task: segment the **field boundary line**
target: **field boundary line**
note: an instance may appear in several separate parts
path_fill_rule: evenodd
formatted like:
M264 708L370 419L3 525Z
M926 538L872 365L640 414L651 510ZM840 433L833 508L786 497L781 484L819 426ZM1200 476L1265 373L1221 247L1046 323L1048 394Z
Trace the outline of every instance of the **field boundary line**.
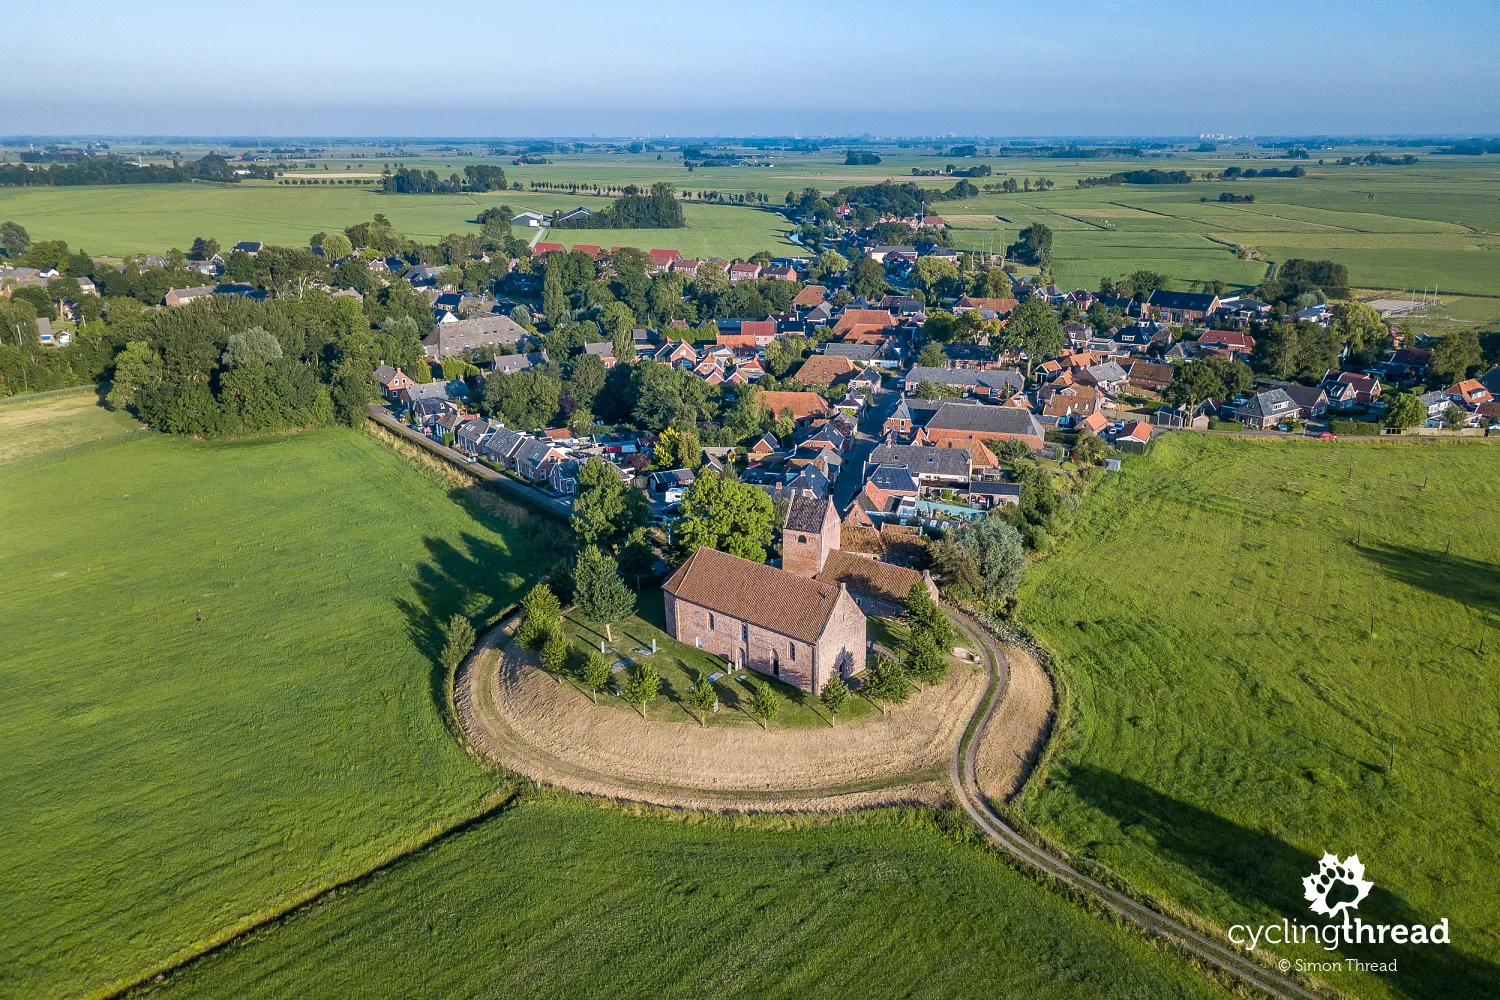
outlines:
M223 950L254 933L281 922L345 889L354 888L400 863L503 812L516 802L521 793L517 787L496 788L481 798L479 807L442 825L432 827L416 841L392 852L362 870L305 892L283 905L250 917L219 931L145 970L82 994L85 1000L120 1000Z

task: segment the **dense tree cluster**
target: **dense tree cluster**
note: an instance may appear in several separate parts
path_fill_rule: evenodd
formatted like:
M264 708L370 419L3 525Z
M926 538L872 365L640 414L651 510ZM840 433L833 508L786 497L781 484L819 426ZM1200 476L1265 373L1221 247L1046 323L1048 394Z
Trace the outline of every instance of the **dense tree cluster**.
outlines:
M1154 168L1143 170L1134 170L1113 173L1107 176L1082 178L1077 181L1079 187L1084 188L1107 186L1116 186L1124 184L1139 185L1186 184L1191 182L1191 176L1184 170L1164 171Z
M1325 299L1348 297L1349 278L1346 266L1330 260L1311 260L1292 258L1280 265L1274 276L1258 286L1254 293L1257 298L1272 303L1296 303L1299 298L1310 293L1320 293Z
M672 185L666 182L659 182L652 185L650 192L643 194L628 188L626 194L601 211L553 221L556 229L661 229L685 227L686 221Z
M1243 362L1222 356L1211 356L1189 361L1177 366L1172 382L1163 393L1164 399L1171 404L1191 410L1210 398L1222 400L1248 390L1252 385L1254 376L1249 366Z
M433 169L424 171L417 168L399 167L393 172L388 170L382 175L381 190L389 194L406 194L484 192L506 189L506 179L502 168L494 165L469 165L464 168L464 174L453 173L446 180L441 179Z
M116 364L111 402L131 409L150 425L165 432L209 436L268 431L286 427L329 423L337 419L350 424L360 423L373 393L372 372L378 358L377 337L358 301L314 292L302 299L254 302L241 298L216 296L179 308L143 314L127 330L114 332L129 339Z
M1007 249L1008 255L1021 263L1044 268L1049 266L1052 258L1053 240L1052 230L1043 223L1034 223L1020 230L1018 240Z

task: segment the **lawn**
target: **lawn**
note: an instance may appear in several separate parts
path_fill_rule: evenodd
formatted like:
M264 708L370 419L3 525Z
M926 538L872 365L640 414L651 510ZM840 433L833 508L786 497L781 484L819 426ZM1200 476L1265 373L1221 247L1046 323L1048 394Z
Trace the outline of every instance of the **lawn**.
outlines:
M197 944L369 867L475 811L497 784L460 750L443 723L434 623L461 609L481 618L516 599L538 562L530 536L466 502L366 435L337 429L217 445L165 438L95 406L61 409L91 396L0 406L0 511L0 633L6 637L0 672L7 710L0 720L0 869L6 889L0 910L0 997L78 996L149 969ZM13 448L12 420L36 405L49 412L47 443L29 431L25 449Z
M1210 984L1130 933L1086 914L1027 880L984 849L946 837L925 814L878 813L825 822L785 818L639 818L573 801L545 799L512 808L405 861L326 904L318 905L184 971L145 994L165 1000L235 996L243 1000L431 997L912 997L1028 1000L1224 996Z
M1359 855L1377 888L1358 912L1368 922L1452 921L1452 947L1356 948L1350 955L1399 959L1399 974L1341 973L1326 978L1364 997L1500 996L1500 941L1495 934L1500 843L1500 690L1495 683L1500 621L1500 450L1486 443L1340 443L1240 440L1177 433L1160 440L1092 494L1069 538L1031 574L1021 593L1023 620L1060 656L1064 712L1052 758L1019 803L1025 817L1051 839L1154 896L1228 924L1311 919L1300 883L1326 851Z
M0 467L23 458L79 444L143 432L143 425L127 413L112 411L100 406L95 388L91 385L81 389L46 394L39 397L0 398Z
M674 640L666 633L662 592L658 589L645 591L639 598L638 614L612 627L614 642L609 642L604 629L588 622L576 611L565 618L564 626L573 646L575 667L585 649L598 649L602 641L612 662L648 660L662 677L661 696L646 708L647 718L660 721L693 722L697 714L688 707L685 700L698 672L724 674L715 684L722 710L709 714L709 726L760 726L749 713L750 681L765 680L783 699L781 709L772 724L776 728L823 728L829 725L827 715L815 695L748 670L735 674L726 672L726 660ZM880 713L866 698L849 698L840 714L840 723L848 724ZM600 692L600 710L635 712L624 700L609 692ZM648 648L654 638L658 651L651 655ZM623 673L616 672L616 680L623 679Z

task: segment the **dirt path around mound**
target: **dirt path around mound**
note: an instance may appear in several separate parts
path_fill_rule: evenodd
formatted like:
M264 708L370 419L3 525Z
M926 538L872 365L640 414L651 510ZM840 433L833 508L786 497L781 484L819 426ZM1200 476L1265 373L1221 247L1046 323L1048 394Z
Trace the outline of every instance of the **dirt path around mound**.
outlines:
M855 725L806 730L700 727L693 723L649 722L632 713L602 711L572 684L561 684L539 669L533 654L520 650L511 640L512 625L492 631L461 668L454 684L457 719L475 751L535 781L587 794L686 808L771 811L847 809L896 804L939 804L948 798L945 766L986 689L987 675L978 663L954 667L944 684L926 689L883 717L868 718Z
M1053 686L1046 672L1031 653L1015 645L1006 645L1001 649L1008 668L1008 679L1002 700L996 708L976 751L976 777L980 791L993 802L1004 803L1020 791L1046 745L1055 711Z

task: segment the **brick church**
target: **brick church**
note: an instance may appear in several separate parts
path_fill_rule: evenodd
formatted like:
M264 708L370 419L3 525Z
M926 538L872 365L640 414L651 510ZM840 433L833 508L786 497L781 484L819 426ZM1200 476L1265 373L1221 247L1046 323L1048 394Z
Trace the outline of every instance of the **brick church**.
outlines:
M840 550L842 523L830 499L792 499L782 529L782 569L701 547L663 584L667 630L677 641L693 644L730 661L818 694L832 676L849 677L865 669L866 614L899 615L912 582L922 582L936 595L929 575Z

